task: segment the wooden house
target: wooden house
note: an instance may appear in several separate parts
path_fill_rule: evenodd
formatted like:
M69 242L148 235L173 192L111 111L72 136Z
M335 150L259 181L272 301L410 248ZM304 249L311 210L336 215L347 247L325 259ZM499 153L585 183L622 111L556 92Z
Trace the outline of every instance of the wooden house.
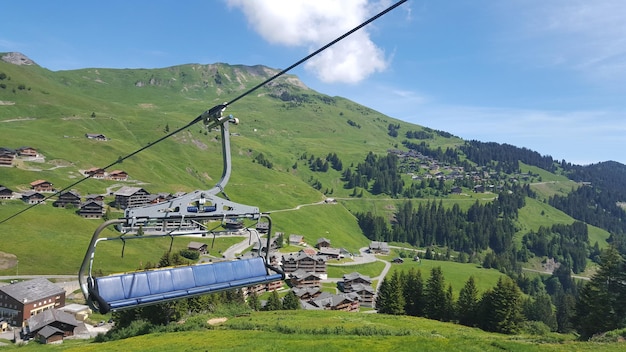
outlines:
M373 280L369 276L363 275L357 272L351 272L353 273L343 275L343 292L353 292L353 286L358 284L371 286Z
M74 336L74 330L81 324L76 320L74 316L70 314L57 309L48 309L28 318L25 330L27 331L26 335L32 338L37 338L40 342L45 343L61 342L64 337Z
M331 241L328 239L324 238L320 238L317 240L316 247L316 248L320 249L324 247L331 247Z
M369 246L369 249L371 253L380 254L388 254L390 251L390 249L387 242L372 241Z
M104 196L100 194L90 194L85 197L85 201L98 201L103 202L104 200Z
M352 288L351 292L357 294L361 306L374 307L375 303L375 291L370 285L362 284L355 284L350 288Z
M321 247L318 252L318 255L321 255L325 256L329 259L339 259L343 257L340 251L340 249L328 247Z
M52 183L48 181L44 180L37 180L30 183L31 189L37 192L54 192L54 188Z
M71 205L75 206L77 208L79 207L81 202L81 197L80 195L77 191L71 190L70 191L62 192L59 196L58 200L54 201L52 206L65 208L66 206Z
M44 195L38 192L34 191L29 191L22 194L22 200L27 203L30 204L35 204L40 203L45 199Z
M4 186L1 186L0 184L0 199L11 199L13 196L13 191L10 189Z
M299 269L309 272L320 274L326 274L326 257L317 255L312 256L302 252L297 253L292 253L283 255L282 259L283 271L286 273L290 273L294 272Z
M89 200L80 204L78 214L79 215L85 218L98 219L103 217L105 211L105 207L102 201Z
M359 310L359 302L358 298L356 294L333 294L326 292L322 292L319 296L307 302L310 306L318 309L329 310L339 310L353 312Z
M39 156L37 149L31 147L25 146L17 149L17 152L18 156L29 158L35 158Z
M313 286L308 286L310 287L304 287L300 288L296 287L293 287L292 290L295 294L300 300L310 300L315 298L319 296L322 292L320 287L318 285L317 287Z
M321 278L319 274L314 273L305 271L303 269L299 269L294 272L290 274L290 282L292 287L302 288L307 287L321 287Z
M207 244L199 242L192 241L188 243L187 248L189 250L196 251L200 254L207 254L208 252L208 248Z
M104 179L106 174L104 169L96 167L94 167L84 171L84 173L85 175L95 179Z
M295 234L290 234L289 237L289 244L292 245L303 245L304 243L304 236Z
M16 151L8 148L0 148L0 166L12 166L14 160L16 155Z
M109 179L117 181L127 181L128 179L128 173L122 170L115 170L110 172L109 171L108 177Z

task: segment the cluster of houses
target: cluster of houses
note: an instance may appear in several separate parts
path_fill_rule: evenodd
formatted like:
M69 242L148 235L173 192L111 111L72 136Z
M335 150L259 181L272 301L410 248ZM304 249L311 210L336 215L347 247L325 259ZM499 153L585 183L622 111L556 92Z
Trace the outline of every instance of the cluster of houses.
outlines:
M66 293L63 288L43 278L34 279L0 286L0 325L5 329L10 325L16 327L13 331L13 341L17 342L34 339L42 343L57 343L68 337L86 334L88 335L88 331L84 321L92 311L86 305L72 304L66 305Z
M4 147L0 147L0 166L13 166L16 160L21 159L27 161L44 161L43 156L38 153L37 149L26 146L15 149Z
M413 172L409 172L412 179L417 181L434 179L438 180L442 179L445 181L450 180L471 178L476 185L472 189L474 193L481 193L499 191L504 187L501 185L495 185L491 184L492 180L491 173L484 171L476 171L466 172L462 166L442 165L437 159L424 155L418 151L412 150L405 151L397 149L390 149L386 152L396 155L401 159L406 160L406 164L410 170L429 170L425 173ZM527 173L519 173L508 180L515 183L518 179L530 180L531 175ZM450 190L452 194L460 194L462 191L461 187L454 187Z
M322 292L322 283L327 277L326 264L329 259L339 259L350 254L345 250L330 247L330 239L320 238L314 248L306 247L298 252L285 254L280 258L283 270L287 276L289 285L301 302L302 308L308 309L358 311L360 306L369 307L374 307L375 297L375 291L372 287L372 280L368 277L355 272L344 276L342 281L338 282L339 293ZM290 235L290 243L300 240L298 235Z
M77 214L86 218L102 218L105 212L104 194L92 194L88 195L83 198L76 190L70 190L59 193L58 198L53 202L53 206L65 208L71 206L78 209ZM151 194L142 188L138 187L123 186L112 194L115 198L114 204L117 208L122 209L142 206L162 202L181 195L180 193L175 194L163 193ZM20 199L28 204L35 204L40 203L47 199L46 193L55 193L56 191L53 184L46 180L37 180L30 183L30 190L21 193L15 192L7 187L0 185L0 200ZM109 179L119 180L123 181L129 179L126 172L118 170L106 173L101 169L94 169L96 168L85 171L86 175L93 172Z

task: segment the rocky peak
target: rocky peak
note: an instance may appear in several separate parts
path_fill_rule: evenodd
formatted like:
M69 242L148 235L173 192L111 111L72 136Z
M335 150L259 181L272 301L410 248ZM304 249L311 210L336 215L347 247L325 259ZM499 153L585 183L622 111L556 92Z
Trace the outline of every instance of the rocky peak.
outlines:
M18 52L12 52L1 55L2 60L9 63L17 65L35 65L36 63L23 54Z

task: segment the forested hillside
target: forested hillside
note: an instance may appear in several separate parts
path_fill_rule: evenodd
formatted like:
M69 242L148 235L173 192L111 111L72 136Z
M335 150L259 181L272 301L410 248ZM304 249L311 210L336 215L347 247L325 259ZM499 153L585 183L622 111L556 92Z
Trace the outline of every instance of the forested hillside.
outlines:
M274 217L275 231L303 235L306 242L313 245L321 236L330 239L334 246L356 253L371 240L388 242L428 253L433 257L497 269L506 274L533 302L547 294L556 313L561 306L561 322L550 327L564 332L576 327L586 336L595 332L581 320L600 314L594 301L602 288L608 303L624 301L623 259L626 254L626 166L609 161L591 165L574 165L515 145L463 140L449 133L403 122L337 96L331 97L309 89L296 76L284 76L228 108L242 123L232 128L233 177L225 192L238 202L256 205ZM0 225L4 234L2 251L19 259L19 272L36 274L75 273L90 232L102 221L79 218L75 209L59 209L50 205L64 188L85 176L85 170L108 165L139 149L143 152L114 166L129 174L129 181L88 178L70 188L78 193L103 195L108 218L122 215L113 202L112 192L126 185L140 185L152 194L184 192L212 187L222 172L220 134L196 124L157 144L153 142L186 124L208 108L229 100L279 71L268 67L219 64L190 64L158 69L88 69L53 72L35 65L18 65L0 61L0 151L6 163L0 169L0 186L12 194L0 204ZM36 180L50 180L58 193L49 193L50 201L21 213L28 205L22 197ZM532 280L522 268L539 268L548 261L558 263L550 276ZM135 263L154 262L162 250L139 247ZM616 307L609 328L623 327L626 321L625 311ZM493 304L499 290L507 294L514 291L505 280L485 297ZM28 243L48 243L49 252L34 257ZM36 149L40 158L28 159L14 151L26 146ZM571 274L596 275L585 287L573 281ZM130 264L111 258L103 263L121 272ZM8 264L0 272L11 275L16 268ZM105 136L101 141L85 137L91 133ZM450 314L444 320L460 320L460 316ZM571 312L578 303L577 317Z

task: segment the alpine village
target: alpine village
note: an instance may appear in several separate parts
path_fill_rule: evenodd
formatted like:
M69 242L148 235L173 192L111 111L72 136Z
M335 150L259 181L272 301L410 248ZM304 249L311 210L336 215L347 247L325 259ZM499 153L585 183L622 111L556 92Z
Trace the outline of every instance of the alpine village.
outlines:
M157 69L118 69L96 68L62 71L47 70L20 53L0 53L0 276L0 349L40 350L53 343L58 350L328 350L337 349L369 351L448 350L623 350L626 336L626 165L610 161L581 166L518 146L458 138L450 133L398 120L351 101L311 90L294 75L286 74L224 111L240 120L222 135L218 126L186 125L200 113L227 100L279 72L271 67L221 64L189 64ZM223 175L225 152L233 170L220 198L258 208L261 219L246 216L189 221L186 235L149 236L158 228L146 222L129 232L116 226L102 230L102 236L118 240L89 245L93 234L102 223L124 217L130 211L157 206L200 191L208 194ZM277 271L260 272L264 280L245 282L233 289L207 290L185 297L160 295L156 302L119 309L106 297L105 278L118 274L121 300L128 299L140 275L182 275L184 269L215 268L216 273L230 263L246 263L260 257ZM86 251L95 250L89 269L89 293L86 297L78 277ZM209 211L207 205L188 211ZM151 144L174 131L171 138ZM91 291L94 281L101 290Z

